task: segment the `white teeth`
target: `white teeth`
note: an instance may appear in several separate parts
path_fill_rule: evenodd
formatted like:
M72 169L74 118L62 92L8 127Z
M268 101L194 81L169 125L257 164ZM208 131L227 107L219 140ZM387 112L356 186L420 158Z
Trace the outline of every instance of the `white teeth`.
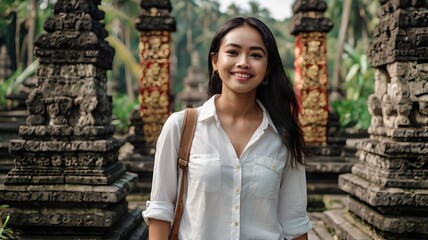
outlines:
M234 76L241 78L250 78L251 76L249 74L235 73Z

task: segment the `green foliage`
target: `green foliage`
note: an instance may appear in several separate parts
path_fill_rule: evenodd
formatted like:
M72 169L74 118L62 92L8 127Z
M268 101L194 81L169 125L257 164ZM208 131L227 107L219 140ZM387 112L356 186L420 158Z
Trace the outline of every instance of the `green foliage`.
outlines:
M333 102L332 105L334 109L339 115L340 121L340 125L345 128L366 129L370 126L370 115L368 111L366 102L369 95L373 93L374 69L369 67L368 59L366 54L359 52L364 48L354 49L347 45L345 45L345 53L344 66L348 69L344 85L346 91L346 95L344 100Z
M104 0L99 7L105 14L104 24L106 29L109 33L109 35L106 40L115 50L115 55L113 60L112 77L108 79L115 87L115 91L121 94L125 93L126 86L131 83L126 82L126 78L129 77L133 83L131 87L137 86L137 83L140 76L139 55L139 51L138 47L139 43L139 33L135 26L135 20L140 13L140 0L125 1L111 0Z
M9 102L7 101L6 96L11 93L14 92L17 87L28 78L35 73L39 65L39 62L40 61L36 60L26 68L22 71L22 65L20 65L18 69L13 73L11 77L10 77L1 84L0 85L0 109L8 109L11 107Z
M124 94L117 94L113 96L112 113L114 117L112 123L115 127L116 128L116 132L123 134L127 133L129 127L129 123L128 119L129 115L134 108L139 104L137 99L134 101L130 100L128 96Z
M346 33L344 52L340 66L339 77L341 86L345 93L345 99L341 101L332 103L333 108L339 115L341 127L360 129L368 129L370 122L370 115L368 112L366 102L368 97L373 91L374 70L369 67L366 53L370 38L379 19L376 16L376 12L379 7L379 1L363 0L358 1L352 1L348 27ZM334 28L327 34L327 49L328 72L332 74L336 63L334 61L338 44L338 39L342 17L344 4L344 0L326 0L328 7L325 16L334 22ZM329 79L333 79L330 75Z
M14 230L8 227L7 228L7 223L8 223L10 219L10 215L7 215L3 223L2 219L0 219L0 239L3 240L12 240L17 239L16 232L15 234ZM8 205L0 205L0 215L1 217L5 209L9 207Z
M345 100L332 102L332 105L334 109L339 115L340 122L340 126L344 128L367 129L370 125L370 115L367 110L367 104L366 106L367 99L358 99L354 101L346 99Z
M7 32L7 27L9 23L9 20L10 14L15 7L21 2L25 2L22 0L19 1L15 0L0 0L2 1L0 5L0 36L5 36Z
M7 93L9 88L11 84L10 78L4 82L0 84L0 110L6 109L10 107L6 98Z

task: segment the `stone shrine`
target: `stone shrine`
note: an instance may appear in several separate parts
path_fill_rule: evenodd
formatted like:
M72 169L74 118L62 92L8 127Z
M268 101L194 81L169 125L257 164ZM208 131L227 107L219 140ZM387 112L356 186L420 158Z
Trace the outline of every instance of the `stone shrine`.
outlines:
M10 206L3 215L10 214L9 226L21 232L20 239L126 239L147 234L145 225L142 221L141 208L128 212L127 194L136 186L137 174L126 172L122 163L118 161L118 151L123 142L113 138L114 128L111 124L112 98L107 95L107 70L111 69L114 51L105 40L108 34L103 25L104 12L98 9L101 0L60 0L54 5L53 14L44 24L45 33L36 40L34 51L40 62L37 72L37 86L28 96L27 103L29 116L19 130L20 139L10 140L9 148L16 165L7 175L4 185L0 185L0 201Z
M203 72L200 66L199 53L194 51L191 57L191 65L188 70L188 73L184 80L184 87L182 91L177 95L177 99L182 103L182 109L189 107L197 107L202 105L207 98L208 79L207 74Z
M352 173L340 175L339 187L350 195L347 205L348 211L329 211L325 213L328 217L331 227L341 239L354 239L358 236L365 239L428 239L428 60L428 3L424 1L392 1L380 0L381 6L378 12L379 23L376 27L373 40L368 51L371 66L375 68L375 92L369 98L367 104L372 118L369 130L370 138L360 141L357 146L359 153L359 161L352 169Z
M301 122L308 152L305 156L308 188L308 208L312 210L325 208L322 198L324 194L344 194L337 186L337 179L339 174L349 172L353 164L352 151L347 151L345 144L346 138L339 136L338 118L329 111L327 87L328 83L327 64L327 32L331 30L333 23L322 15L327 9L327 2L320 0L314 1L298 0L293 4L294 15L292 19L291 32L295 37L295 88L302 110Z
M6 79L10 77L12 73L11 66L10 58L8 53L6 45L4 44L4 40L3 40L0 35L0 83L3 83Z

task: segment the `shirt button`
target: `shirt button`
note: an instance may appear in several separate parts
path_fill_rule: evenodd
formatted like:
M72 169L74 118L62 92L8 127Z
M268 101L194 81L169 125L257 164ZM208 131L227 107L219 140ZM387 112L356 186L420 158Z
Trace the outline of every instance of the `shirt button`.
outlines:
M236 221L234 224L235 227L238 227L239 225L238 221L237 223Z
M238 210L239 209L239 205L235 205L235 209Z
M240 165L236 165L236 167L235 165L236 169L240 169Z
M241 192L240 191L240 188L236 188L235 191L237 193Z

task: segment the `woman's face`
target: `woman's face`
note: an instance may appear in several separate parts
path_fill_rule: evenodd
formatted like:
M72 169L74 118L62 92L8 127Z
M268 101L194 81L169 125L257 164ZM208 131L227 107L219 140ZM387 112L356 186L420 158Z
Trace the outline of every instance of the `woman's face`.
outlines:
M258 85L265 79L268 65L268 60L267 49L258 31L255 29L247 25L243 25L230 31L224 36L218 53L211 56L213 69L217 71L222 81L222 94L226 91L231 91L237 93L255 93Z

